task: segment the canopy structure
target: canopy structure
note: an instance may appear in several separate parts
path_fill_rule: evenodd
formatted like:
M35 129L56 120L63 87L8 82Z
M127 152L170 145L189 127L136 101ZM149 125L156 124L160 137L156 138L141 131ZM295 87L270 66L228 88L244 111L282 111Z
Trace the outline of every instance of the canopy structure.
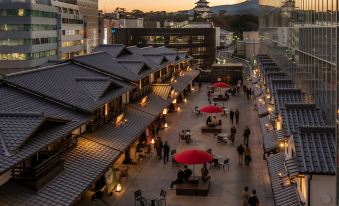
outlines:
M200 112L207 113L222 113L224 111L223 108L219 107L220 106L209 105L207 106L205 106L200 109Z

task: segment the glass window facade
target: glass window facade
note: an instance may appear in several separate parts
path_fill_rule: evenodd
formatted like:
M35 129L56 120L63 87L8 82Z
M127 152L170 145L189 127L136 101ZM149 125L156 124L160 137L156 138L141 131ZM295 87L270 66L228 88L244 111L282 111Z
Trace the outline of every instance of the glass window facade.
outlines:
M164 36L150 35L148 36L144 36L144 41L148 44L165 44L165 40Z
M31 45L35 45L46 44L55 43L57 42L57 38L56 37L52 37L50 38L45 38L27 39L0 39L0 46L14 46Z
M0 53L0 61L5 60L32 60L47 57L51 56L56 55L56 50L50 50L48 51L44 51L32 53Z
M170 36L169 37L169 44L189 44L190 42L190 36L188 35L172 35Z
M62 47L69 47L73 46L82 45L83 44L83 40L76 40L74 41L70 41L62 42Z
M4 17L5 16L17 16L34 17L41 17L52 18L56 18L56 13L52 12L41 11L37 10L17 9L9 9L3 10L5 9L0 9L0 16Z
M0 24L0 31L43 31L52 30L56 30L56 25L52 25L34 24Z

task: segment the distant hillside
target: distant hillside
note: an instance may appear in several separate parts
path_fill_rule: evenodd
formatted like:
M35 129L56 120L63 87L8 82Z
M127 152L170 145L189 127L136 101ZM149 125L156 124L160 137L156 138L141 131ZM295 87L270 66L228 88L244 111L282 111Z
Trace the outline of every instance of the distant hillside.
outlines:
M258 0L248 0L246 1L238 4L228 5L223 5L211 7L211 11L218 14L219 12L223 10L226 11L226 15L233 15L237 14L238 15L249 14L258 15L259 11L259 9Z

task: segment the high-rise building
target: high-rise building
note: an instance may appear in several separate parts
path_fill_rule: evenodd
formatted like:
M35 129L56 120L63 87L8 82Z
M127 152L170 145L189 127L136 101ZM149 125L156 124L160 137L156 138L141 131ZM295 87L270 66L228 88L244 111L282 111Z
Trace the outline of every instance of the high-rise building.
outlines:
M77 5L62 2L54 0L52 0L51 3L53 7L57 8L58 14L58 59L69 59L74 56L81 55L86 53L86 46L84 42L84 28L83 15L79 11L79 9Z
M98 0L61 0L64 2L73 4L78 5L80 14L84 15L84 30L86 45L86 49L87 53L91 53L94 48L99 44L99 33L98 28L99 30L98 23Z
M34 1L20 1L4 0L0 2L0 74L19 71L30 68L34 68L42 65L46 63L50 60L57 60L57 15L55 7Z

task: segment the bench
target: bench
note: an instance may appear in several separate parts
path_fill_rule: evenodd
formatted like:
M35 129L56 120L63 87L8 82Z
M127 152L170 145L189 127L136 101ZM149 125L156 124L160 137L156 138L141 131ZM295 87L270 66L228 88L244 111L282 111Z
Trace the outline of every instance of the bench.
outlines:
M210 184L210 179L203 181L200 178L198 184L191 183L187 183L179 184L176 186L176 195L189 196L207 196Z
M204 126L201 128L201 132L204 133L221 133L221 126L209 127L211 126Z

